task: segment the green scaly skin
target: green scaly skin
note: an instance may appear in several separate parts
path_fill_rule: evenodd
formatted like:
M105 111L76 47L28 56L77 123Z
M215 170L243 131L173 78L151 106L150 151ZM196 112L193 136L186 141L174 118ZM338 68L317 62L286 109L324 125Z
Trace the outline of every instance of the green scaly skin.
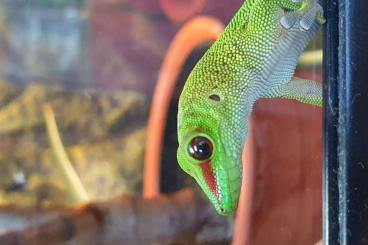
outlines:
M178 125L179 146L177 154L179 164L184 171L195 178L218 212L223 215L231 214L236 210L240 192L242 177L242 152L247 135L247 120L252 110L253 105L259 98L273 98L278 97L298 100L304 103L322 106L322 90L320 85L312 81L293 78L294 71L299 57L306 46L320 28L324 21L321 6L314 0L247 0L243 5L220 37L197 64L191 73L186 83L179 102ZM201 148L203 144L193 148L198 143L193 143L193 139L206 140L205 148ZM193 149L202 149L200 157L193 157Z

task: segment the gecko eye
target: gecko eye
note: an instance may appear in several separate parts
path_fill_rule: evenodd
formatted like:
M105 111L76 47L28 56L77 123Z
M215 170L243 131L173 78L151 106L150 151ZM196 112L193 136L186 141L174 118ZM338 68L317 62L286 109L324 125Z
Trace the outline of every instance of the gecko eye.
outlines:
M211 157L213 150L213 145L211 141L205 137L201 136L196 136L198 137L193 138L189 144L188 147L188 151L189 153L194 159L203 161L208 159Z

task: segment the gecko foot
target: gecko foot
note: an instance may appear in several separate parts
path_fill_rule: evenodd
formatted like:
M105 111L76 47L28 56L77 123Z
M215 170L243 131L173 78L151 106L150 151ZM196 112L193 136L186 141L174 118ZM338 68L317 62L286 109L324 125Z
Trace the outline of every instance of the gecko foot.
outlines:
M280 25L285 29L287 30L291 28L297 23L299 24L299 28L304 31L308 31L313 25L316 21L320 24L324 24L326 20L323 16L323 8L318 4L316 0L313 0L308 3L304 4L304 5L301 9L293 11L285 11L285 14L281 17L280 21Z
M280 24L283 28L288 30L289 29L294 26L294 25L297 21L299 18L299 14L296 12L291 12L291 11L287 13L280 19Z

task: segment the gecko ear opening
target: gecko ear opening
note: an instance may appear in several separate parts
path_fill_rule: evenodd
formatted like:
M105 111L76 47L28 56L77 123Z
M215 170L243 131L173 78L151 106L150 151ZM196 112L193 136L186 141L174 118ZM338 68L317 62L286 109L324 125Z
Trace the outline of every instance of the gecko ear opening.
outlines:
M213 94L209 96L209 100L210 99L214 101L219 102L221 100L220 96L216 94Z

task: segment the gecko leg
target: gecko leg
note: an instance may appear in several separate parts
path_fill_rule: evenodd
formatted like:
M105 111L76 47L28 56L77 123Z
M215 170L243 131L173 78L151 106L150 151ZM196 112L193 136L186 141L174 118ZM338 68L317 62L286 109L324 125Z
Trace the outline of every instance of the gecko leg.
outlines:
M303 79L294 77L292 80L287 83L282 85L275 90L274 90L266 97L269 98L276 98L276 97L288 99L293 99L306 104L316 105L317 106L322 107L322 85L314 81L308 80Z

